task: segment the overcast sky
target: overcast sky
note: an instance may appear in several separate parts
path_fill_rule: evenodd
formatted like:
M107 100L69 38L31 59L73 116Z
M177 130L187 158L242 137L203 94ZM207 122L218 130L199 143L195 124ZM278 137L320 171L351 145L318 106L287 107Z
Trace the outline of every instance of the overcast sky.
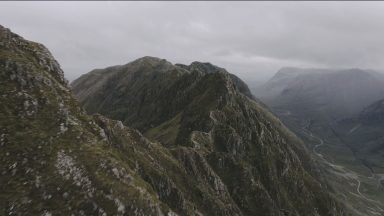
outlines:
M143 56L154 56L167 59L171 62L188 64L193 61L209 62L225 68L249 82L268 79L280 68L285 66L342 68L351 67L378 69L384 68L384 2L58 2L54 2L0 2L0 24L28 39L42 43L47 46L61 65L70 81L93 69L126 63Z

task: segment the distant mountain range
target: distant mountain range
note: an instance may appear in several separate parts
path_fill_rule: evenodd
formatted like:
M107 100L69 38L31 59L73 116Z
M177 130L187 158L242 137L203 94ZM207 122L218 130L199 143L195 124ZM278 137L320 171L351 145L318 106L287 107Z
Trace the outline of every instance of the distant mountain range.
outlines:
M254 90L254 94L272 108L278 108L283 107L293 112L297 111L312 118L319 114L323 115L325 111L327 116L331 119L338 119L350 116L356 114L368 105L384 97L384 75L380 73L370 70L352 69L339 70L315 69L283 68L265 84Z

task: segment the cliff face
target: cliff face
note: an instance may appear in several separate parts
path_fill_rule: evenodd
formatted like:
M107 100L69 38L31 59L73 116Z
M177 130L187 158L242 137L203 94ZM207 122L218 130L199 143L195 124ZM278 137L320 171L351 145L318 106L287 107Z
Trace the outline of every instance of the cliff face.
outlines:
M190 65L174 65L164 60L151 57L145 57L125 65L95 70L81 77L72 83L74 94L89 113L99 113L137 128L151 140L165 146L175 160L195 182L205 186L198 186L199 192L191 190L182 193L184 197L197 197L193 202L198 206L199 201L215 200L223 205L212 207L200 208L200 212L206 213L210 210L219 215L345 215L344 211L328 192L327 184L321 180L319 172L298 138L282 125L280 121L256 101L250 98L248 87L238 78L222 69L210 64L195 62ZM190 186L189 182L174 180L176 188ZM163 197L163 201L171 205L170 198ZM184 212L183 207L178 206L177 211ZM165 174L172 179L177 176ZM158 182L155 178L149 182Z

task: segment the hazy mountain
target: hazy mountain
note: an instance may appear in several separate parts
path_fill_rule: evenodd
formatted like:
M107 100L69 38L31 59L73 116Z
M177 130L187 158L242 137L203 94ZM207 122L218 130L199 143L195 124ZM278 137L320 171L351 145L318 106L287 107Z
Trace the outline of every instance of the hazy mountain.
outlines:
M196 182L216 185L217 193L209 195L204 192L189 191L184 197L199 197L203 199L226 196L228 203L219 207L210 205L206 207L220 215L339 215L346 214L328 193L329 188L320 175L318 167L308 154L301 141L281 124L272 114L251 98L248 88L243 82L223 69L207 63L194 62L190 65L173 65L165 60L152 57L145 57L124 65L95 70L81 77L72 83L73 91L88 112L102 114L138 128L144 134L153 141L158 141L172 152L176 163L181 163ZM179 206L175 211L184 212L183 206ZM203 173L209 173L218 179L213 179Z
M370 142L376 136L380 136L377 132L382 130L380 125L384 124L384 111L382 98L384 94L384 75L380 73L370 70L350 69L344 70L303 69L287 68L283 68L257 92L264 102L271 107L274 112L284 119L288 126L292 128L297 128L309 122L312 128L317 130L316 132L324 138L333 139L336 131L340 132L339 136L348 136L353 134L353 139L348 143L355 153L359 151L370 151ZM360 134L364 131L364 127L373 134ZM348 133L354 127L359 127L359 130L353 130L354 133Z
M374 71L370 70L353 69L339 70L311 69L284 68L277 72L274 77L261 87L255 90L254 94L272 108L289 110L293 112L297 111L310 118L316 118L317 115L326 113L328 119L336 119L345 117L356 114L369 104L382 98L384 94L384 75Z
M290 86L296 81L297 77L310 73L310 74L319 73L327 73L331 72L330 70L322 69L306 69L289 67L285 67L285 68L280 69L275 75L264 84L258 85L254 90L254 94L261 98L263 98L263 100L273 98L279 96L284 90Z

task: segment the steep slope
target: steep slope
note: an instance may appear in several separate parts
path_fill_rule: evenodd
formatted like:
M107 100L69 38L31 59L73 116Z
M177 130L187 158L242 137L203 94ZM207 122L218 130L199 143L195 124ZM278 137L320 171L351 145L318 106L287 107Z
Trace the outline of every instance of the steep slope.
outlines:
M357 161L359 161L366 170L364 175L369 177L363 183L365 194L368 194L372 198L379 201L383 207L384 205L384 134L383 136L384 128L384 121L383 117L384 111L383 100L379 100L366 107L358 114L352 117L340 120L335 124L334 129L335 133L338 137L340 142L346 145L353 154Z
M247 86L240 80L222 69L207 63L194 62L190 65L173 65L167 61L151 57L145 57L125 65L96 70L84 75L72 83L73 91L88 112L102 114L122 121L128 125L133 125L153 141L158 141L169 149L173 154L186 168L190 174L200 176L202 167L218 177L219 181L204 177L199 181L208 181L216 186L217 191L227 191L231 199L241 215L342 215L347 214L328 192L330 189L321 177L318 169L304 148L302 142L283 126L280 121L254 100L246 96L249 92Z
M380 100L375 102L363 109L359 116L359 120L364 123L368 125L384 124L384 99Z
M357 115L351 118L344 119L338 122L335 128L339 135L343 137L343 141L348 142L355 155L360 158L369 169L373 172L380 173L384 173L384 137L383 133L384 129L384 100L379 100L366 107Z

